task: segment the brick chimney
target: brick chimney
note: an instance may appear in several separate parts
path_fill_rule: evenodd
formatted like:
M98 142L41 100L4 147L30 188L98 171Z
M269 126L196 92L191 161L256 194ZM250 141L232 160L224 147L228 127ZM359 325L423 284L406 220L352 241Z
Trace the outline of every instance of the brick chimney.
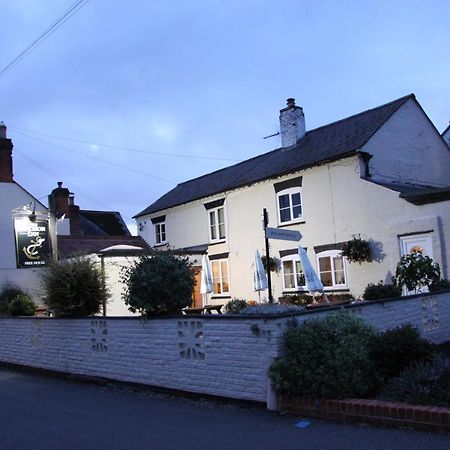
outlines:
M6 125L2 122L0 122L0 182L13 182L13 174L12 157L12 153L13 145L11 140L7 138L7 129Z
M69 189L62 187L63 182L58 182L56 187L48 197L48 201L50 210L58 219L65 214L65 218L70 220L70 235L78 236L81 234L80 223L80 207L74 204L74 194L70 193Z
M299 140L306 134L305 119L303 111L301 107L295 105L295 98L287 98L287 107L280 110L280 131L282 147L290 147L296 145Z

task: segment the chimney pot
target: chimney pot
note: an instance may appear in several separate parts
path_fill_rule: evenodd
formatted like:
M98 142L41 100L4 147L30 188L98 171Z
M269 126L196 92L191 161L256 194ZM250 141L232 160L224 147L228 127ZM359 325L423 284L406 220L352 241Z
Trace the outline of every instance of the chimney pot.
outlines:
M288 98L287 101L287 106L288 108L292 108L295 107L295 99L293 98Z
M58 188L62 188L62 186L63 182L60 181L58 182L57 183Z
M2 120L0 123L0 138L5 139L7 138L7 128L4 122Z

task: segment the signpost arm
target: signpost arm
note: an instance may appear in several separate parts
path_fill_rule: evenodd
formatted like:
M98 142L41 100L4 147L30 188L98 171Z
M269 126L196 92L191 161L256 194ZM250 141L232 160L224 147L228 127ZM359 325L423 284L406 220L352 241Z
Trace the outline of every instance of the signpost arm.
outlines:
M269 252L269 240L266 235L266 229L268 225L268 213L266 208L264 208L263 211L263 223L265 239L266 264L266 268L268 285L268 289L269 303L273 303L273 299L271 281L271 276L269 260L270 257Z

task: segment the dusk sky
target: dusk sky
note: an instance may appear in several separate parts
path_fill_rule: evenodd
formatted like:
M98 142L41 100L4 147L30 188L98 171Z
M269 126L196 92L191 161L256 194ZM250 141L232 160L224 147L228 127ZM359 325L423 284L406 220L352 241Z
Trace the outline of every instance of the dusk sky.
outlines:
M128 224L134 222L131 218L177 184L281 146L278 138L262 139L279 131L278 114L290 96L304 109L308 130L413 93L441 133L450 121L450 4L449 0L329 1L294 0L260 1L175 0L171 2L140 0L90 0L81 9L14 67L0 77L0 118L8 127L8 136L14 141L14 179L46 204L46 197L60 180L75 194L76 203L83 209L120 211ZM1 7L0 71L73 4L75 0L2 0Z

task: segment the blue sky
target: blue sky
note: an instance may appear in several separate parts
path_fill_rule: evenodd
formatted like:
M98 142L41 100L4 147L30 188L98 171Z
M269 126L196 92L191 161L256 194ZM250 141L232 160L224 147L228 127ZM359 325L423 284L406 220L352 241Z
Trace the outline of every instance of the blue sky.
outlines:
M413 1L306 1L302 0L256 1L176 0L170 2L139 0L90 0L84 7L0 80L0 119L5 122L15 146L14 165L15 179L37 197L44 199L60 180L75 193L76 203L83 209L119 210L127 221L178 183L278 147L279 138L261 139L278 131L278 114L288 97L294 97L304 110L309 130L413 92L439 131L443 131L450 121L450 4L447 0ZM0 68L4 67L72 4L74 0L3 0L0 39Z

